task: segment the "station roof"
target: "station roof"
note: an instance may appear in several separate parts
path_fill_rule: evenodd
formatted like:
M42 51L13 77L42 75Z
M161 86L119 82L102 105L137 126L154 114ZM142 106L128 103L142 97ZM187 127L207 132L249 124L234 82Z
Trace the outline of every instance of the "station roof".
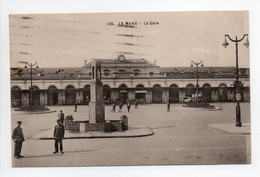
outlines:
M87 79L90 77L89 74L83 74L84 68L33 68L33 77L39 79L76 79L83 78ZM196 78L196 68L192 67L160 67L160 73L154 73L152 77L160 76L161 77L181 79L191 79ZM235 78L236 74L236 67L199 67L199 78ZM30 68L11 68L11 79L17 80L21 79L22 80L30 77ZM249 68L239 68L239 77L249 78ZM137 77L141 78L141 74ZM147 75L146 77L151 77Z

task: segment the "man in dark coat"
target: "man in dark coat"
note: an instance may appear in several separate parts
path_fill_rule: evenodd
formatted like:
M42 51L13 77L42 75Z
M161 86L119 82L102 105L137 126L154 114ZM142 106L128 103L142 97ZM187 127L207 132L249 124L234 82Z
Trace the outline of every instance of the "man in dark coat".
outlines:
M119 102L119 111L117 112L122 112L123 102Z
M139 102L137 98L135 101L135 109L138 109L138 102Z
M115 112L116 110L116 102L113 102L112 108L112 112Z
M65 125L63 124L64 122L64 112L63 114L62 110L60 110L60 114L58 116L61 121L62 125Z
M77 112L77 102L75 102L75 108L74 112Z
M57 121L57 125L55 127L54 131L55 147L55 151L52 153L55 153L53 154L58 153L58 144L60 144L60 151L63 155L64 151L63 153L63 146L62 141L64 137L64 133L65 133L64 127L61 122L59 118Z
M167 112L170 112L170 101L168 99L167 106Z
M131 106L131 102L128 98L127 103L127 109L129 113Z
M14 157L17 159L24 157L21 154L22 145L23 141L25 141L22 128L21 127L22 122L21 121L17 121L17 126L13 131L12 138L15 143L14 153Z

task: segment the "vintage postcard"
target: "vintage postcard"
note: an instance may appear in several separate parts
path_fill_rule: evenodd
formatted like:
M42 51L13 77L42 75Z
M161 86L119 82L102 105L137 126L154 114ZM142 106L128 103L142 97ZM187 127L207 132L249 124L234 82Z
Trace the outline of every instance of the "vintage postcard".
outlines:
M13 167L57 167L165 165L220 164L251 164L250 83L249 50L249 11L193 11L195 12L149 12L103 13L53 14L11 14L9 18L10 28L11 120L12 161Z

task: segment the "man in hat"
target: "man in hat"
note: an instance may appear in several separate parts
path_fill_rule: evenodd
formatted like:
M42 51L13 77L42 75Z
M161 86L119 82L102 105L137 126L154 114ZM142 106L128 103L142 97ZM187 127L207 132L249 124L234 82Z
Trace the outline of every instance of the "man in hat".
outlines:
M131 102L128 98L127 103L127 109L129 113L131 106Z
M65 125L63 124L64 122L64 112L63 114L62 110L60 110L60 114L58 116L61 121L62 125Z
M57 120L57 125L55 127L54 131L55 147L55 151L52 153L55 153L53 154L58 153L58 144L60 144L60 151L63 155L64 151L63 153L63 146L62 141L64 137L65 129L64 131L64 126L62 124L60 119Z
M74 105L75 107L74 113L75 112L77 112L77 103L76 101Z
M22 122L21 121L17 121L17 126L13 131L12 138L15 143L14 152L14 157L17 159L24 157L21 154L22 145L23 141L25 141L22 128L21 127Z
M167 102L167 112L170 112L170 104L171 104L169 100Z

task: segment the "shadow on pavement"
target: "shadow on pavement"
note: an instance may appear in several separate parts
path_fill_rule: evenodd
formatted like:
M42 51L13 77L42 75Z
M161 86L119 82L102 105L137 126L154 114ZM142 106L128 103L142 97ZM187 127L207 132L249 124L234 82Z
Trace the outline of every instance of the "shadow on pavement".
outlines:
M27 156L23 157L23 159L28 158L33 158L46 157L61 156L65 154L76 153L85 152L89 152L96 151L98 150L77 150L73 151L64 151L64 154L59 153L55 154L52 153L44 155Z
M163 126L161 127L154 127L151 129L157 129L170 128L174 128L176 126Z

